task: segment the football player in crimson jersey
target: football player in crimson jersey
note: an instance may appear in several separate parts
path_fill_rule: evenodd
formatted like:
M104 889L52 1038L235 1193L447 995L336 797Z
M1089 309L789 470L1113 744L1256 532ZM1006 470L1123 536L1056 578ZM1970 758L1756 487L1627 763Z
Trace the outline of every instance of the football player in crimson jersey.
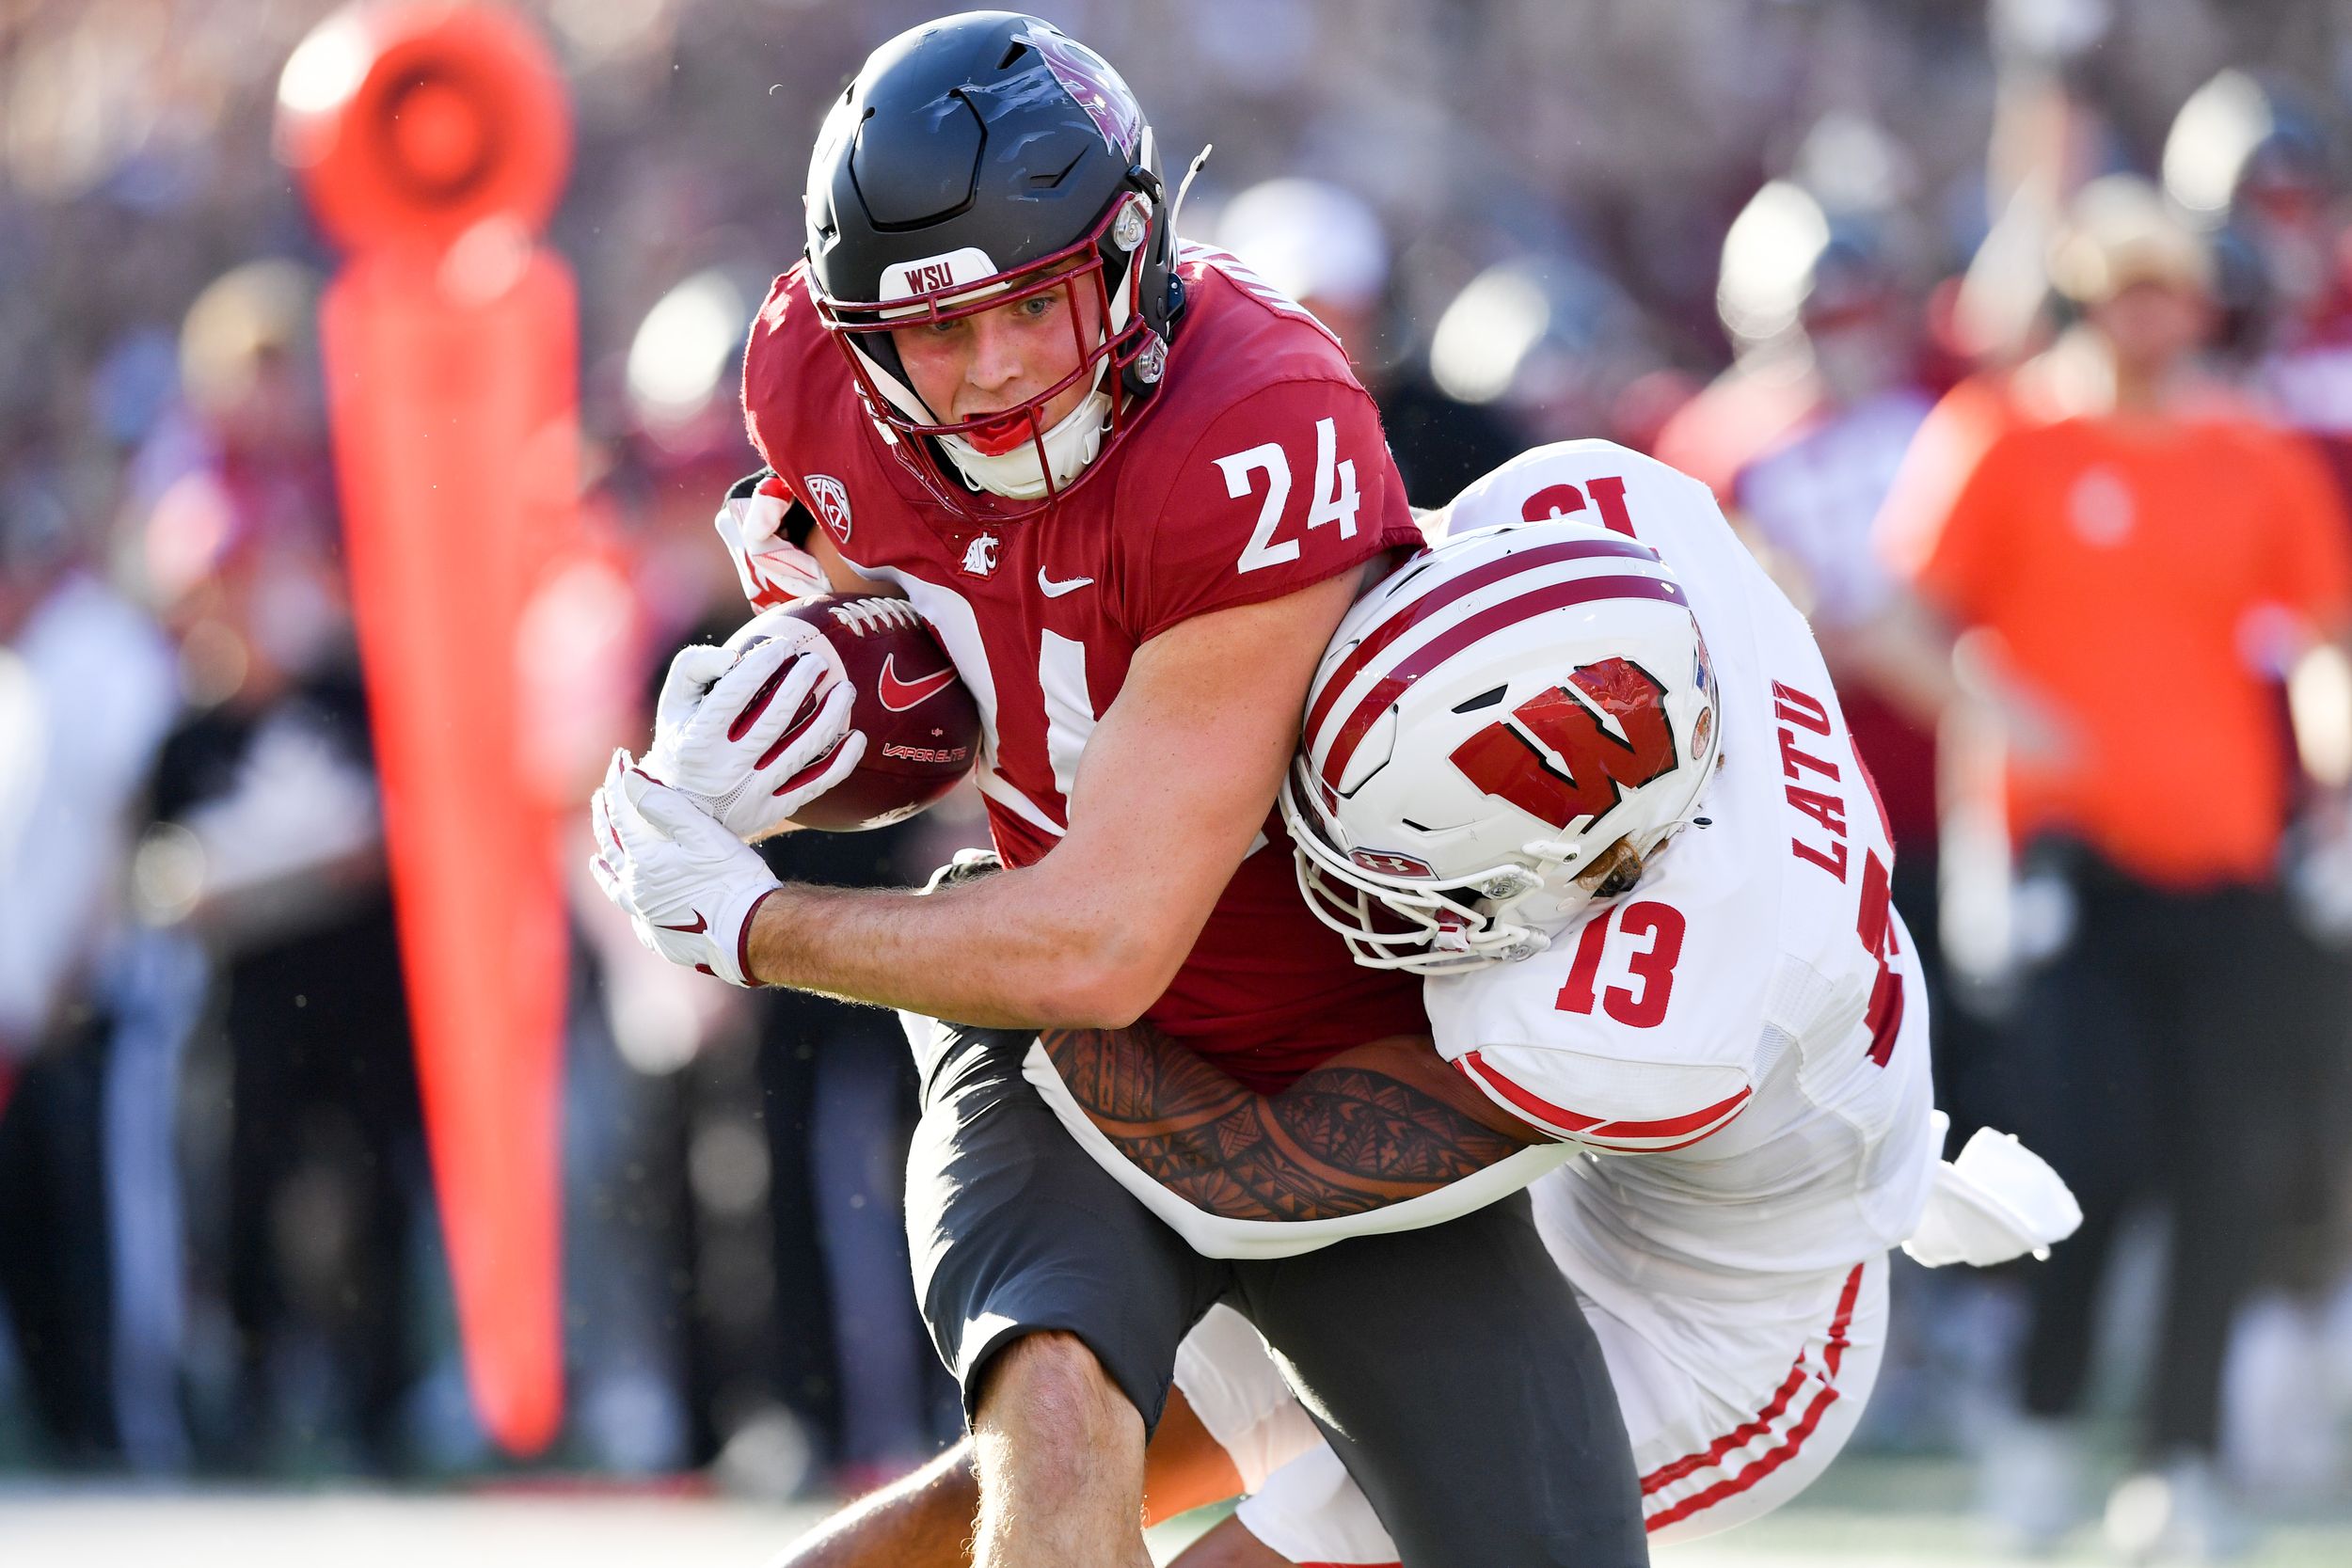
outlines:
M1344 1053L1278 1095L1252 1092L1164 1040L1155 1055L1095 1031L1046 1030L1027 1075L1104 1166L1201 1249L1232 1257L1295 1256L1342 1239L1444 1221L1533 1180L1539 1226L1601 1340L1635 1451L1645 1529L1658 1541L1705 1536L1770 1512L1818 1478L1855 1426L1875 1377L1885 1325L1885 1251L1900 1242L1924 1262L1993 1263L2062 1238L2080 1217L2061 1181L2015 1141L1981 1132L1955 1165L1938 1163L1924 1004L1908 940L1887 900L1891 844L1805 623L1736 541L1703 485L1619 447L1584 441L1531 452L1472 486L1451 508L1449 540L1369 593L1340 628L1311 689L1303 747L1285 792L1302 891L1368 967L1426 975L1434 1037ZM1155 1513L1243 1489L1241 1510L1178 1560L1191 1568L1396 1562L1378 1513L1306 1418L1257 1334L1221 1308L1188 1337L1177 1367L1194 1436L1152 1456ZM958 1472L951 1459L791 1558L793 1568L960 1563ZM1344 1123L1387 1160L1332 1159L1317 1127ZM1443 1185L1426 1157L1454 1119ZM1585 515L1615 528L1541 520Z
M979 1454L981 1562L1138 1562L1142 1449L1166 1401L1177 1343L1214 1301L1233 1299L1293 1360L1405 1550L1423 1560L1630 1562L1644 1553L1632 1475L1597 1350L1520 1205L1280 1268L1211 1260L1185 1246L1068 1138L1020 1069L1041 1027L1120 1029L1136 1022L1253 1088L1280 1089L1337 1053L1426 1027L1410 982L1364 971L1296 899L1275 801L1315 659L1359 587L1420 543L1373 409L1335 339L1228 257L1179 245L1151 130L1115 71L1036 18L977 12L916 28L879 49L828 116L810 166L807 256L778 281L754 325L743 374L748 429L774 478L731 499L722 521L756 600L818 588L904 594L939 632L984 719L977 778L1008 873L929 898L777 886L736 835L773 830L853 755L844 704L824 702L794 736L691 721L698 703L726 705L795 656L782 640L755 647L704 697L711 661L682 660L645 767L621 757L596 803L599 876L650 946L739 984L790 984L963 1022L929 1035L907 1204L919 1294L941 1352L962 1384ZM755 824L713 762L775 742L793 750L797 780ZM1450 1351L1422 1345L1429 1320L1468 1324ZM1557 1484L1561 1454L1579 1456L1580 1487ZM1449 1487L1422 1483L1441 1464L1466 1472Z

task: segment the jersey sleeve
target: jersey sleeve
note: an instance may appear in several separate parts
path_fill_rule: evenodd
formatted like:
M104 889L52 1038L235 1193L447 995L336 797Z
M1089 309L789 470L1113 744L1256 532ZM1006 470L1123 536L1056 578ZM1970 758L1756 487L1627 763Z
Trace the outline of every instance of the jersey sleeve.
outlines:
M1141 555L1123 575L1120 607L1126 628L1138 643L1186 619L1211 611L1272 599L1310 586L1391 548L1421 544L1372 401L1360 388L1339 379L1311 378L1279 382L1247 396L1216 416L1171 472L1136 474L1143 483L1166 486L1152 525L1134 535Z
M785 450L787 413L792 406L797 371L806 358L805 345L798 341L806 325L804 309L795 309L797 268L775 278L753 323L746 343L741 369L739 393L748 440L766 467L791 485L802 469L791 451ZM795 497L804 505L806 497Z
M1738 1117L1755 1092L1747 1071L1726 1064L1644 1061L1612 1051L1584 1052L1565 1044L1499 1044L1473 1048L1454 1064L1497 1104L1558 1138L1603 1152L1625 1154L1656 1153L1690 1147L1719 1131Z
M1666 856L1653 895L1601 908L1559 938L1547 951L1517 963L1428 978L1423 991L1437 1051L1496 1104L1559 1140L1612 1154L1661 1153L1697 1144L1730 1124L1747 1105L1758 1082L1766 977L1774 945L1756 900L1763 887L1729 874L1734 847L1708 842L1676 847L1701 852L1706 864Z

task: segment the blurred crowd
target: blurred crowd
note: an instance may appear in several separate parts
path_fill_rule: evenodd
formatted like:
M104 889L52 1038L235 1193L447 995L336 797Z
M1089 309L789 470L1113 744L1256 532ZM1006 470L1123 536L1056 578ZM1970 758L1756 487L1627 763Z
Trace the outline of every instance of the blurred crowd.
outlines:
M2233 1495L2352 1492L2352 1204L2339 1130L2352 1105L2352 7L2318 0L1144 0L1038 7L1125 71L1174 160L1216 143L1183 228L1234 250L1334 327L1377 398L1414 502L1427 508L1528 444L1600 435L1701 476L1817 626L1901 850L1896 895L1935 971L1939 1100L1957 1124L2020 1131L2076 1185L2090 1219L2051 1262L1974 1281L1913 1273L1867 1438L1888 1449L1979 1454L1987 1514L2019 1545L2050 1544L2107 1499L2110 1530L2208 1553L2234 1543ZM335 261L268 150L277 71L325 0L15 0L0 27L0 1468L268 1477L467 1473L499 1465L466 1407L426 1165L316 370L315 300ZM555 1463L629 1476L700 1470L769 1495L887 1477L954 1432L957 1406L914 1321L896 1187L913 1086L887 1016L711 986L648 957L581 879L564 1084L568 1418ZM735 356L765 282L799 251L801 171L821 108L874 43L937 8L913 0L533 0L575 96L576 169L550 238L580 277L585 488L576 594L607 634L562 757L583 800L610 746L640 739L668 652L742 615L708 516L751 459L733 400ZM801 879L910 883L983 829L958 801L900 831L781 840L776 864Z

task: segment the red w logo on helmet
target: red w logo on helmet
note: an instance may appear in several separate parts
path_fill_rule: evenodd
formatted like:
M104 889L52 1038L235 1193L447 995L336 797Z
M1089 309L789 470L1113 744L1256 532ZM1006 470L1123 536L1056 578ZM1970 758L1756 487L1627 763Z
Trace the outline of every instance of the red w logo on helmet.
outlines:
M1548 689L1512 710L1509 721L1498 721L1455 748L1449 759L1483 791L1507 800L1558 829L1605 815L1621 800L1624 788L1647 784L1677 767L1677 750L1664 707L1664 685L1627 659L1611 658L1575 670L1569 681L1591 705L1562 687ZM1604 714L1623 732L1622 739L1602 721Z

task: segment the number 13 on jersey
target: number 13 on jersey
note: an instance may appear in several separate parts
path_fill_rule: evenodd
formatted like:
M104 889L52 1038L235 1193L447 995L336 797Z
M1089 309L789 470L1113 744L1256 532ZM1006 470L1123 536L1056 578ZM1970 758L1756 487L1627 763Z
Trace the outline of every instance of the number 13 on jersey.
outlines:
M1601 911L1585 923L1568 975L1553 1004L1560 1012L1590 1016L1597 1009L1625 1027L1657 1028L1666 1018L1687 934L1687 921L1681 911L1657 900L1639 900ZM1904 1019L1903 982L1892 960L1899 948L1890 897L1891 877L1887 866L1874 850L1867 855L1856 934L1878 968L1864 1017L1871 1037L1867 1057L1880 1069L1888 1065ZM1621 982L1603 987L1600 982L1613 926L1628 940L1615 945Z

